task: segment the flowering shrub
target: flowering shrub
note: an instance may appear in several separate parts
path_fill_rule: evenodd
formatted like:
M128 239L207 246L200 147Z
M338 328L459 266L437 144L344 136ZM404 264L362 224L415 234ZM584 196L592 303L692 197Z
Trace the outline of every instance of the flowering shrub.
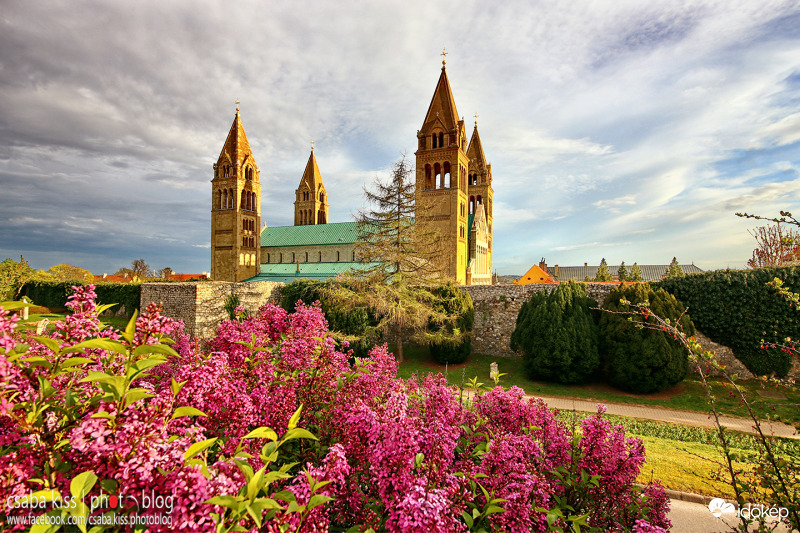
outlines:
M293 314L268 303L254 315L223 322L204 351L183 333L181 324L161 315L158 305L148 306L122 333L101 328L91 286L77 288L68 305L73 312L50 336L27 337L16 332L14 319L0 312L0 520L22 531L29 527L11 521L33 513L23 502L37 494L49 503L32 514L74 519L82 531L94 525L120 529L119 518L151 518L150 531L325 531L332 528L399 532L422 531L551 531L574 527L597 531L663 531L669 528L666 497L660 487L637 488L632 484L644 459L644 446L596 414L573 428L557 418L541 400L528 400L519 388L479 391L465 404L441 375L397 379L397 364L385 345L372 348L367 359L354 359L331 338L320 306L298 303Z

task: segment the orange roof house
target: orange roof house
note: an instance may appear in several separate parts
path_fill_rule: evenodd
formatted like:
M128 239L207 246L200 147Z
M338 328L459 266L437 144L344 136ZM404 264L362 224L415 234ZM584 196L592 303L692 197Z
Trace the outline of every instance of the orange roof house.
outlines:
M514 282L514 284L521 285L543 283L556 283L548 273L546 265L543 258L539 265L534 264L524 275Z

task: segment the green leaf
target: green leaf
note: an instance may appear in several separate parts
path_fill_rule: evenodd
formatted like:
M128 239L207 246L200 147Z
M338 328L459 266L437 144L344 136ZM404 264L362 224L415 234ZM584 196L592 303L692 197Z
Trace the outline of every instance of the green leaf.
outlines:
M203 441L197 442L191 445L184 455L184 459L190 459L211 446L216 442L217 438L212 438Z
M473 526L474 521L471 515L465 511L462 511L461 515L465 522L467 526L468 530L471 530Z
M112 420L116 418L115 415L111 415L111 414L105 411L101 411L92 415L91 418L102 418Z
M282 441L287 441L289 440L301 438L313 440L317 440L319 439L307 430L302 428L295 428L291 429L284 434Z
M182 382L178 382L173 378L171 378L171 389L173 393L173 394L176 398L181 389L188 381L189 380Z
M253 430L243 437L241 439L264 438L274 441L277 440L278 437L275 431L270 428L266 427L260 427Z
M125 400L123 406L123 410L129 406L133 403L141 399L150 398L156 395L149 393L146 389L136 388L128 391L125 396Z
M485 513L487 516L491 514L500 513L505 512L505 509L495 505L490 505L485 509Z
M64 361L61 365L62 368L66 368L93 362L94 360L83 357L71 357Z
M31 494L32 497L41 501L51 502L62 499L58 490L39 490Z
M134 310L133 314L127 324L125 330L122 334L122 337L130 343L133 343L135 338L135 331L136 323L138 316L138 311Z
M328 502L334 500L331 497L319 494L316 494L310 498L309 502L306 507L310 510L315 508Z
M87 349L100 349L124 355L128 354L124 344L108 339L96 338L87 340L62 350L63 353L73 353L80 352Z
M48 337L36 336L32 338L39 343L44 345L51 351L55 354L59 354L61 350L58 342Z
M234 511L238 511L240 502L236 497L228 495L224 495L220 496L215 496L205 501L204 503L226 507Z
M262 520L261 512L257 511L249 504L245 508L248 514L253 520L256 524L257 528L260 529Z
M74 499L82 500L85 495L89 493L99 478L91 471L85 471L73 478L70 483L70 493Z
M137 357L149 354L157 354L169 356L176 356L180 355L171 347L164 344L145 344L139 346L134 350L133 355Z
M296 428L299 422L303 405L301 404L297 409L290 419L288 423L287 429L290 430Z
M100 485L103 490L111 494L117 493L118 486L118 482L113 479L104 479L100 481Z
M181 417L194 416L201 416L206 417L207 415L203 412L193 407L189 406L183 406L176 409L171 417L173 419Z
M128 379L132 380L140 374L151 368L162 364L166 362L165 358L158 356L140 360L139 360L130 367L127 373Z

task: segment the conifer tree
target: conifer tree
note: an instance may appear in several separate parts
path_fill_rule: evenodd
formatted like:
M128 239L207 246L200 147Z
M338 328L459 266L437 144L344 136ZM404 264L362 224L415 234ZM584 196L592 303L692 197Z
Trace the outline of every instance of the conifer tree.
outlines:
M668 278L683 277L684 273L681 267L678 263L676 257L673 257L672 261L666 270L664 276Z
M629 281L641 281L643 280L641 271L639 267L637 262L635 262L631 270L629 277Z
M620 266L618 270L618 277L619 281L626 281L629 277L627 269L625 266L624 260Z
M559 284L553 292L541 291L534 293L529 301L523 304L518 315L516 326L510 340L511 349L522 351L526 372L530 378L565 383L581 383L587 381L600 367L597 326L592 308L598 304L586 295L584 285L571 282Z
M602 258L601 262L595 277L593 281L612 281L613 277L607 265L605 258Z
M373 207L361 210L356 218L360 241L355 246L361 262L376 264L370 268L353 273L350 281L331 289L329 296L344 307L365 307L377 321L376 329L390 336L395 343L397 360L402 361L404 340L413 340L419 343L446 342L447 331L461 337L470 334L459 329L455 323L461 315L441 307L433 289L445 280L444 260L448 253L439 244L438 234L432 228L415 224L415 220L423 216L415 204L415 183L412 169L403 156L393 167L390 180L386 183L376 178L373 190L364 188L366 202ZM432 336L431 329L439 333Z

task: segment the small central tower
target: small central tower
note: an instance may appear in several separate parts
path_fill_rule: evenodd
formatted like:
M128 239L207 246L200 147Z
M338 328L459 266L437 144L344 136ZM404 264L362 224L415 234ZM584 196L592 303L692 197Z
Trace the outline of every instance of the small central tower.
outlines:
M296 193L294 226L304 225L323 224L328 223L328 210L327 195L316 160L312 146L310 156Z
M211 276L212 280L237 282L254 276L259 273L260 255L260 200L261 187L259 179L259 170L254 158L242 124L237 101L236 115L217 162L213 167L212 192Z
M449 258L448 275L459 284L465 284L468 254L467 172L469 161L464 123L459 117L445 68L446 62L442 61L441 73L422 126L417 132L418 148L416 152L416 213L417 223L434 228L439 235L441 253Z

